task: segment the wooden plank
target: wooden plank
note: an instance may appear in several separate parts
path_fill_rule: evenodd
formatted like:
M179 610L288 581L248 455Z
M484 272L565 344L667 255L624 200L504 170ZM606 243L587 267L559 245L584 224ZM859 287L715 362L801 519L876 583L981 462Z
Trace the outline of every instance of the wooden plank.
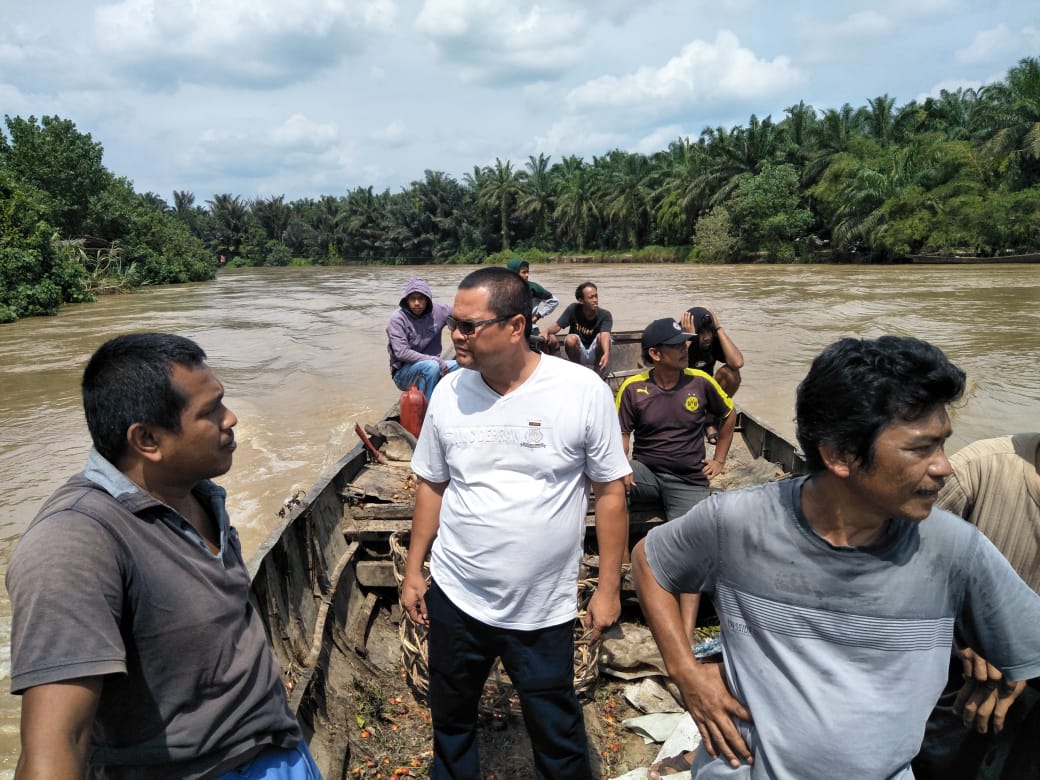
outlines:
M377 603L377 596L375 592L370 592L366 596L350 623L346 628L346 634L352 646L352 650L358 655L363 658L367 657L367 644L368 628Z
M392 561L382 560L366 560L358 562L356 575L359 585L369 588L397 588L397 582L394 572L394 565Z
M350 518L356 521L362 521L392 519L411 519L414 505L410 503L370 503L353 507L349 509Z
M385 541L391 533L400 530L409 531L411 527L411 517L398 520L388 519L354 521L347 519L343 524L343 533L348 540L358 540L362 541L381 540Z

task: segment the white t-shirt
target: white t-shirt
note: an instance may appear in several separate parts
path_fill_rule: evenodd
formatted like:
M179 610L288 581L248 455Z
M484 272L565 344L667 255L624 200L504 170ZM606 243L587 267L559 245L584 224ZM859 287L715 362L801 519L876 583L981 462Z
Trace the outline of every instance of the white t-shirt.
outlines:
M455 605L481 622L501 628L532 630L561 624L576 617L576 589L587 505L587 478L601 483L621 478L632 471L622 448L619 423L608 386L594 372L559 358L542 356L533 374L520 386L503 397L486 385L478 372L464 368L445 377L433 393L412 463L414 472L430 482L448 482L441 507L439 531L432 548L431 572L438 585Z

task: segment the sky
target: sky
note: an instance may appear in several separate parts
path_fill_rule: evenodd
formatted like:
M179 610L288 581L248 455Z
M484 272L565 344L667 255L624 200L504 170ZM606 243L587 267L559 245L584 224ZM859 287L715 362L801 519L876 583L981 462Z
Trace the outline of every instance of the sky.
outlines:
M1023 57L1040 56L1040 4L1033 0L799 0L597 0L83 0L0 0L0 113L15 116L59 115L103 145L105 167L131 180L137 192L156 192L171 203L174 189L193 192L199 205L221 192L252 198L285 195L287 199L343 194L359 186L398 191L433 169L458 178L500 158L521 170L532 155L593 157L617 149L653 154L681 136L697 138L705 127L745 125L752 114L782 120L786 108L802 100L822 111L888 94L900 105L948 90L997 82Z

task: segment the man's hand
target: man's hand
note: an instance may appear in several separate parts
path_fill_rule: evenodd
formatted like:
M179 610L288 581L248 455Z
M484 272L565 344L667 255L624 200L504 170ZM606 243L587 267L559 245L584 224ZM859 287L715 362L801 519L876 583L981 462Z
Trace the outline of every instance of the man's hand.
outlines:
M619 593L607 594L598 587L590 599L583 624L591 642L598 640L603 631L607 630L618 620L621 610Z
M753 763L753 756L747 745L733 721L733 716L751 723L751 715L748 709L729 692L723 677L723 664L719 663L696 664L696 674L686 675L679 685L686 707L697 726L702 738L704 747L712 757L717 758L721 755L732 767L737 768L741 762Z
M703 465L702 470L704 475L710 480L717 476L722 472L724 464L713 458L702 460Z
M953 712L961 716L963 725L980 733L1000 733L1004 727L1007 712L1025 687L1025 681L1014 682L1005 678L999 670L970 648L966 648L955 653L962 661L965 681L954 702Z
M680 324L683 332L692 334L696 333L692 315L688 310L681 315Z
M630 473L621 479L623 483L626 495L629 495L636 484L634 476L634 473Z
M424 596L428 589L424 576L419 574L406 573L402 583L400 602L413 621L421 625L429 625Z
M609 353L605 352L598 360L596 365L597 371L601 373L605 371L609 362Z

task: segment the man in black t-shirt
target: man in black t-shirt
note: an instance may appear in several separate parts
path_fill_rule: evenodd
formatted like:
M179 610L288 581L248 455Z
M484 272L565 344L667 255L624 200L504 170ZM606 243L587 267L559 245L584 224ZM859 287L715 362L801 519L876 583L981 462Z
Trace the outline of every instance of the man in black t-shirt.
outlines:
M566 355L569 360L592 368L602 375L608 365L611 342L610 330L614 327L611 312L599 307L597 286L592 281L585 281L575 289L576 302L568 306L557 322L546 331L546 345L553 350L557 349L559 342L555 335L568 326L570 330L563 343Z
M682 316L681 321L682 329L687 333L694 334L695 338L691 341L688 354L688 367L703 371L714 378L730 398L735 395L741 384L741 370L744 364L742 353L723 328L713 310L702 307L694 307L687 310ZM718 439L718 423L712 420L707 427L706 435L709 444L715 444Z

